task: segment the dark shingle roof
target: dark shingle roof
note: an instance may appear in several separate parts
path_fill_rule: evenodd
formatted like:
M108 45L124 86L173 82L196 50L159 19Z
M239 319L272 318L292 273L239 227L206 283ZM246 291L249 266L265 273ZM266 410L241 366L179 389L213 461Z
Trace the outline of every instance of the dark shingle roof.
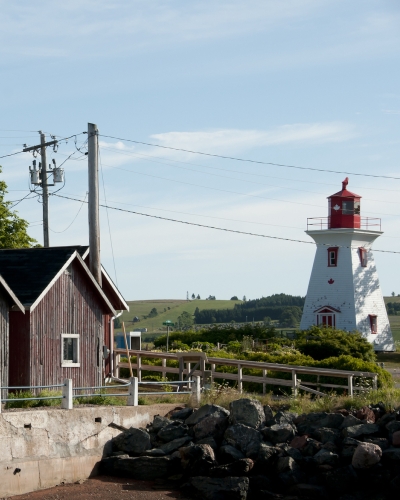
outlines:
M10 249L0 250L0 273L15 294L26 308L35 302L35 301L76 250L82 256L88 248L87 246L75 246L41 248L19 249Z

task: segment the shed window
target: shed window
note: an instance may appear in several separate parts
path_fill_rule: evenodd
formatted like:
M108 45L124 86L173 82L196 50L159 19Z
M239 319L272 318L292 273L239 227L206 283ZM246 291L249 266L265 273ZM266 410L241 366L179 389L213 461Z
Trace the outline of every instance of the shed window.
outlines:
M377 315L369 315L371 329L371 333L373 334L377 334Z
M329 248L328 249L328 267L335 267L337 266L338 254L338 247L331 247Z
M363 248L365 247L360 247L359 250L360 262L362 267L367 267L368 258L367 257L367 249Z
M80 367L79 344L79 334L62 334L62 340L61 347L62 345L61 359L63 367Z

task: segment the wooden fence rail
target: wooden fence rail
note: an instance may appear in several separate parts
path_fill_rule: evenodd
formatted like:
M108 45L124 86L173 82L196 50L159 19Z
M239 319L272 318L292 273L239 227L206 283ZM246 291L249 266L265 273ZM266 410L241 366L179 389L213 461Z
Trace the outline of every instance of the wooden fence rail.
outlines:
M174 374L182 376L200 376L204 382L217 379L232 380L237 382L238 391L243 392L243 382L250 382L262 384L264 395L267 385L287 386L292 388L294 395L297 395L299 389L317 395L326 395L320 388L335 389L347 389L349 396L353 396L355 391L361 391L367 388L377 389L377 373L341 370L292 365L210 357L204 362L200 364L200 369L194 371L190 369L190 363L186 364L186 368L172 367L167 366L167 361L179 361L179 355L172 353L130 350L129 354L136 357L136 363L132 363L132 369L136 370L139 382L142 381L142 372L159 372L164 379L167 374ZM114 376L120 379L120 368L129 368L129 364L121 361L121 357L126 357L126 350L116 349L114 353ZM321 377L334 377L340 379L344 379L348 382L342 385L337 383L319 382ZM291 374L291 379L284 379L268 376L268 372L282 372ZM230 366L235 367L237 373L224 372L215 370L217 366ZM148 365L142 362L147 358L161 360L161 366ZM263 371L261 376L244 374L243 369L255 369ZM301 375L312 375L316 376L316 381L301 380ZM360 378L359 384L354 385L354 378ZM365 379L371 379L373 384L365 384Z

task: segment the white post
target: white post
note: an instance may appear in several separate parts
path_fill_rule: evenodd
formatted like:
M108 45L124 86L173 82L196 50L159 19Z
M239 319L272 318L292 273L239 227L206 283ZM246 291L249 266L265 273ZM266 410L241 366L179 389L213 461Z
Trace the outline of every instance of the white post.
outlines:
M265 381L262 385L263 389L262 389L263 391L263 395L267 394L266 393L266 384ZM267 370L263 369L263 377L264 381L267 376Z
M73 409L73 392L72 379L65 379L63 388L62 393L63 398L61 404L62 409L70 410Z
M137 377L139 382L141 382L142 373L141 372L141 363L142 365L141 355L138 351L137 353Z
M373 390L375 390L375 392L378 388L378 383L377 376L376 374L373 378Z
M199 406L201 401L201 393L200 376L194 376L193 378L193 382L191 385L191 389L192 393L193 403L195 406Z
M166 368L166 360L164 357L162 360L162 368ZM162 378L165 379L166 379L167 372L164 369L162 372Z
M243 383L242 378L243 374L243 370L240 364L238 366L238 389L241 394L243 390Z
M131 377L130 380L129 393L127 403L128 406L138 406L138 378L136 377Z
M348 378L348 395L351 397L353 397L353 375L349 375Z
M298 394L297 381L297 375L295 370L292 370L292 386L293 394L296 398Z

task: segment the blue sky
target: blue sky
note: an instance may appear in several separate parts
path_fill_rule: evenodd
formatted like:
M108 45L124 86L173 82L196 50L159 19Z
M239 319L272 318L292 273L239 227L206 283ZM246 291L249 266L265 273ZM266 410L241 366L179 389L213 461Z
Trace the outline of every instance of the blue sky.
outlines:
M96 123L103 135L229 156L321 169L399 177L400 124L400 7L397 1L288 0L210 1L78 1L0 2L0 94L0 156L21 150L22 143L37 144L39 129L63 138L86 130L88 122ZM101 137L101 158L104 183L100 188L101 200L115 207L217 227L307 241L306 218L327 215L327 196L339 190L344 175L223 160ZM305 295L315 250L312 245L221 232L110 210L101 210L102 261L127 299L185 298L186 292L226 299L234 295L254 298L280 292ZM374 245L376 249L400 251L400 180L349 175L349 189L362 195L362 215L382 218L383 234ZM50 199L50 245L87 244L87 208L76 202L54 197ZM64 164L67 184L59 194L83 199L87 190L87 162L69 139L53 156L59 165L75 150L76 154ZM9 200L17 200L28 194L28 168L33 156L24 154L1 159L2 177L9 185ZM374 253L384 294L400 293L397 271L400 254ZM30 234L42 242L41 206L36 197L19 203L19 214L30 222ZM77 146L84 144L85 135L77 135Z

